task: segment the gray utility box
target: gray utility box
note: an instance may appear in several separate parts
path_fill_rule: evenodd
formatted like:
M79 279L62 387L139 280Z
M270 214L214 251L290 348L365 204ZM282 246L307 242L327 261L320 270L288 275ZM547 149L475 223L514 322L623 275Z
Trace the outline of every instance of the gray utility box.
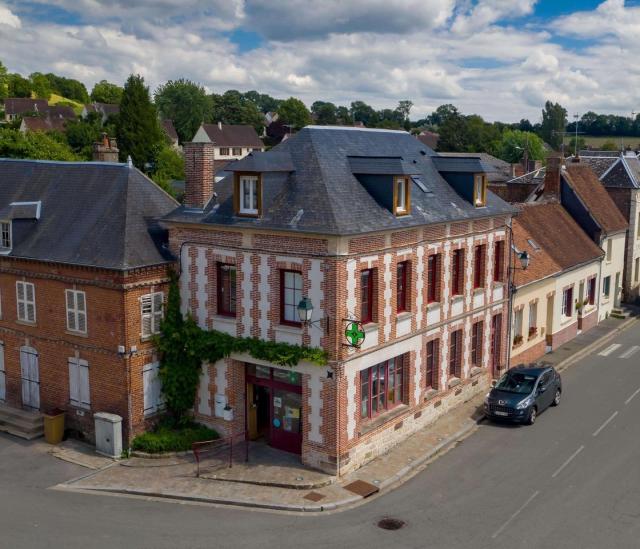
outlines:
M96 450L97 453L113 458L120 458L122 453L122 417L115 414L107 413L94 413L95 428Z

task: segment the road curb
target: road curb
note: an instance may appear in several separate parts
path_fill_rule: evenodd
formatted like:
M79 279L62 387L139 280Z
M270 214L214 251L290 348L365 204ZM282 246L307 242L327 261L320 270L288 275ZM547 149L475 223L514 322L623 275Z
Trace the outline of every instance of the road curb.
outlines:
M594 350L605 344L635 324L640 318L640 317L631 317L623 322L622 324L600 338L585 347L571 356L555 365L556 371L563 371L575 363L589 354Z
M419 468L431 459L471 433L477 426L485 420L484 415L480 415L476 419L472 419L462 428L452 435L448 437L435 446L429 451L403 468L395 474L380 483L379 487L381 491L385 490L390 487L403 480L407 480L411 472Z

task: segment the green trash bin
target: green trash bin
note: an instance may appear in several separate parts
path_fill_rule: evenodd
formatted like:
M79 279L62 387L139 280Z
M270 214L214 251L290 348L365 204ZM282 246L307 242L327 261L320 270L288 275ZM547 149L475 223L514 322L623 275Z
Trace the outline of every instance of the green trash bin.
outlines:
M64 436L65 416L65 412L61 410L57 409L49 413L44 415L44 434L46 442L50 444L58 444L62 441Z

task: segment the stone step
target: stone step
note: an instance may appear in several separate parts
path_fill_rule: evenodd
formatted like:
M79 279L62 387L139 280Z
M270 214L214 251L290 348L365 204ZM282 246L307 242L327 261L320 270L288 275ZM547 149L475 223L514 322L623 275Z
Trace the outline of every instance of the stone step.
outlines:
M0 431L6 432L19 437L29 440L43 436L44 432L43 416L40 413L13 408L5 405L0 405Z

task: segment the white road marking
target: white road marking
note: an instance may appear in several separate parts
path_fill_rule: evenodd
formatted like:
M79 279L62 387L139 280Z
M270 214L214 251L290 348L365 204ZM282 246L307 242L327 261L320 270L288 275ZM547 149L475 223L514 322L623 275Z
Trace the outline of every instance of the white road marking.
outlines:
M584 449L584 445L582 445L552 474L552 478L555 478L568 464Z
M640 388L639 388L623 403L626 405L628 405L635 396L639 393L640 393Z
M595 437L618 415L618 411L616 411L593 433L593 436Z
M622 346L622 344L612 344L599 353L597 354L600 356L608 356Z
M632 356L638 351L640 350L640 346L633 346L624 353L619 356L619 358L624 359L630 358Z
M510 517L492 536L493 540L494 539L503 532L506 528L533 500L533 499L539 495L540 491L536 491L530 497L518 510L513 513Z

